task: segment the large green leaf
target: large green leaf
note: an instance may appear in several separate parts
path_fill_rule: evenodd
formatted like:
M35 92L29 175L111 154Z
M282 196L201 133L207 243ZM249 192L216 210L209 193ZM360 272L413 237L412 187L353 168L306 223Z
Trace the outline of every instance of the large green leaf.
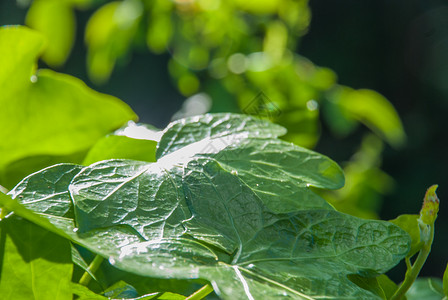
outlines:
M217 294L224 299L272 299L283 296L295 299L333 298L376 299L375 295L349 280L348 275L374 276L385 272L399 262L409 252L410 240L407 234L397 226L389 222L364 220L334 211L324 200L313 194L308 187L335 188L343 184L343 176L339 167L326 157L274 138L283 132L282 128L267 122L239 115L219 114L185 119L172 124L165 130L159 145L157 162L151 163L127 160L107 160L83 168L75 175L78 167L73 165L58 165L42 170L44 174L61 174L45 181L49 193L32 193L39 178L50 178L39 173L33 174L18 185L9 194L29 208L2 198L2 203L17 213L69 238L73 241L108 259L110 263L123 270L144 276L183 279L204 279L211 282ZM64 199L56 203L61 207L52 215L45 212L47 199L53 199L54 192ZM66 173L66 187L55 186ZM65 211L70 212L74 204L75 218ZM44 223L42 217L46 217L51 224Z
M1 108L0 113L0 138L2 142L0 146L0 172L13 162L30 156L47 155L68 155L84 151L94 144L101 137L137 117L127 105L114 97L98 93L90 89L81 81L73 77L48 70L40 70L36 72L36 61L40 52L44 49L44 38L38 33L27 28L19 27L0 27L0 73L0 104Z
M68 241L54 234L47 231L28 221L13 216L0 221L0 245L1 249L0 266L0 294L2 299L34 299L38 300L51 299L72 299L72 294L70 285L73 267L70 257L70 247Z

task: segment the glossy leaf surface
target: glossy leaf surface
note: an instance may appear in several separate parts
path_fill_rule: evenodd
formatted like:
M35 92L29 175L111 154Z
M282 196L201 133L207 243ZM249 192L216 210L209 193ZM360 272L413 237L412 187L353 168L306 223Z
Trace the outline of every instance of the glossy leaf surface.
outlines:
M409 251L410 241L408 235L397 226L388 222L364 220L334 211L325 201L310 191L309 186L321 188L337 188L343 184L343 176L339 167L329 159L319 154L276 139L284 131L281 127L251 117L227 114L218 114L184 119L171 124L165 131L158 146L157 162L152 163L128 160L114 160L102 161L81 169L74 165L57 165L30 176L12 190L10 195L28 207L26 211L18 209L21 204L15 204L17 213L31 219L37 213L48 218L55 230L84 247L108 259L111 264L123 270L144 276L183 279L204 279L211 282L216 293L224 299L258 299L284 297L293 299L338 298L375 299L375 295L355 284L346 277L350 274L369 276L384 273L400 261ZM34 178L49 178L52 173L60 175L46 181L49 193L32 193ZM54 215L41 213L47 206L46 201L52 199L55 190L62 198ZM66 187L57 185L63 181ZM73 207L75 215L70 214Z

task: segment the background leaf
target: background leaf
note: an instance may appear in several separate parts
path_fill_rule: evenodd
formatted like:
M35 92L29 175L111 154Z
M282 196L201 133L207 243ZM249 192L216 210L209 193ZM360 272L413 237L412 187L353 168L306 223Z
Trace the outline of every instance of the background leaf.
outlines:
M47 46L41 58L50 66L55 67L62 65L66 60L70 52L74 42L75 36L75 29L76 23L74 11L67 1L41 0L36 0L32 2L27 14L26 24L32 28L42 33L47 38L48 42Z
M0 43L3 45L0 50L0 87L2 91L0 98L0 127L6 129L1 131L0 136L2 143L0 147L0 183L3 169L13 162L27 157L41 155L68 155L84 151L91 146L100 138L106 134L118 128L131 119L137 117L127 105L114 97L98 93L90 89L80 80L70 76L61 74L48 70L41 70L35 73L36 59L43 48L44 38L36 32L23 27L1 27L0 32Z

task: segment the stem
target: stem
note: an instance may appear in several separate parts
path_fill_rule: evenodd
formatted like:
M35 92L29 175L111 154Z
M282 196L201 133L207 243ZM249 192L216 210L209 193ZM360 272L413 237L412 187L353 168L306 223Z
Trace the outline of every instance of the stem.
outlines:
M430 252L432 244L434 237L434 224L430 224L430 237L428 241L424 245L420 251L417 258L411 268L406 272L404 281L403 282L390 299L391 300L398 300L402 298L413 283L416 279L428 256Z
M104 259L104 258L98 255L95 256L95 257L88 267L88 270L92 273L94 273L99 267ZM79 284L86 286L87 286L92 278L88 272L86 270L79 281Z
M410 270L412 267L410 260L409 256L408 258L407 256L405 259L407 270L407 272L410 271Z
M186 300L197 300L202 299L212 292L213 292L214 289L213 288L210 284L207 284L185 299Z

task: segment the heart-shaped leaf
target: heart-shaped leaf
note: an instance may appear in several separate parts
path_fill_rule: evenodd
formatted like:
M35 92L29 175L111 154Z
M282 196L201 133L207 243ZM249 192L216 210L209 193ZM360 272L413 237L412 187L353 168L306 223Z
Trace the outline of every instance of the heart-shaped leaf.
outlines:
M111 160L99 162L80 170L75 165L57 165L30 176L9 193L36 213L46 217L56 229L73 241L108 259L110 263L123 270L145 276L164 278L190 279L201 278L211 282L216 293L224 299L261 299L285 296L294 299L336 298L373 299L377 296L353 283L347 276L351 274L370 276L384 273L406 256L410 247L409 235L391 222L364 220L335 211L325 201L310 190L309 186L321 188L337 188L343 184L343 176L339 167L326 157L274 138L283 132L280 127L251 117L227 114L218 114L184 119L171 124L165 131L158 146L157 161L153 163L125 160ZM53 182L47 180L49 193L31 193L32 182L54 173ZM57 202L61 207L52 215L42 213L53 198L53 190L66 200ZM33 212L17 209L19 213L31 219ZM65 187L54 187L64 181ZM73 206L75 215L69 213Z

